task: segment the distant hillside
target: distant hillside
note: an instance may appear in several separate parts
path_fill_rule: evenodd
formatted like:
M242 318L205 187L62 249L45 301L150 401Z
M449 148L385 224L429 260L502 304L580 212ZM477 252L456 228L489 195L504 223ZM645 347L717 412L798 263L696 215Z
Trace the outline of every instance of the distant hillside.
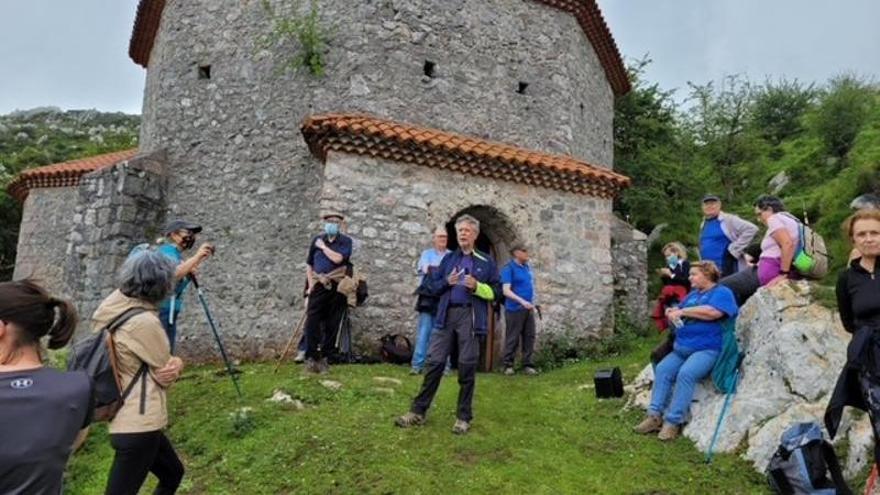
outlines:
M41 107L0 116L0 281L11 278L21 212L18 203L6 194L6 185L15 175L23 170L45 165L135 147L138 139L140 116L120 113L106 113L93 110L75 110L65 111L52 107Z

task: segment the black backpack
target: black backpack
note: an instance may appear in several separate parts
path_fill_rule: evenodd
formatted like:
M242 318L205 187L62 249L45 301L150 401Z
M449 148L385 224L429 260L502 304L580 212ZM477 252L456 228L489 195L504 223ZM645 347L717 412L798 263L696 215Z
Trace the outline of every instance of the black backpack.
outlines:
M406 364L411 361L413 352L411 342L407 337L395 334L386 334L380 338L380 354L384 362L395 364Z
M79 341L71 346L67 367L68 371L85 371L92 380L95 400L94 421L109 421L113 419L138 381L141 381L140 413L144 415L146 396L146 381L148 366L144 362L129 384L123 390L116 365L117 358L113 338L113 333L131 318L147 310L141 308L130 308L115 318L106 326L99 331Z

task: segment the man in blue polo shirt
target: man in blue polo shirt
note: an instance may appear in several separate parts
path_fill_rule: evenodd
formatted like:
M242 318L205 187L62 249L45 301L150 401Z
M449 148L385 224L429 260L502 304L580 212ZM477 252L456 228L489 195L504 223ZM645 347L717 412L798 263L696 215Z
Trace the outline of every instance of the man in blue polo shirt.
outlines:
M323 216L324 224L322 234L312 239L307 258L307 287L308 299L304 329L306 340L306 362L305 371L313 373L325 373L329 368L327 357L334 347L333 338L346 309L347 301L345 296L337 292L338 283L345 275L352 252L352 239L340 232L344 218L342 214L333 212Z
M758 226L735 215L721 211L721 199L717 195L709 194L703 197L702 204L704 219L701 225L699 245L701 260L713 261L721 272L722 277L730 275L748 267L744 255L744 251L752 241L758 231Z
M214 249L212 245L205 243L200 246L195 255L185 260L182 254L194 246L196 237L202 230L201 226L181 219L177 219L170 222L163 231L164 238L156 250L174 262L177 266L175 274L176 285L170 297L164 300L159 306L159 317L168 337L173 352L176 340L178 318L183 306L182 297L190 282L189 275L196 272L200 264L214 253Z
M529 262L529 253L523 245L515 245L510 252L512 258L502 269L500 275L503 293L505 297L505 328L506 334L503 361L505 375L513 375L515 358L517 349L522 341L522 361L524 372L528 375L534 375L538 373L534 367L532 358L536 337L534 313L535 309L534 303L535 299L534 278Z

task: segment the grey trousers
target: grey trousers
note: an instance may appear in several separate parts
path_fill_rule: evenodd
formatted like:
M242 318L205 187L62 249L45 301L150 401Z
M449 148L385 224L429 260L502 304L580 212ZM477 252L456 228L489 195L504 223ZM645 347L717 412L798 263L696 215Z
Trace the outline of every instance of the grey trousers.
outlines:
M479 361L479 341L474 334L472 308L468 307L448 308L444 329L434 329L431 335L428 352L426 372L422 386L411 407L412 412L423 415L427 412L439 387L447 360L453 350L457 345L458 353L458 376L459 390L457 410L457 418L468 422L472 420L472 404L475 386L476 369Z
M521 339L522 343L522 363L524 367L533 367L533 362L532 358L536 339L536 331L535 326L534 311L520 310L522 311L511 311L505 310L505 325L506 333L503 360L504 367L513 367L517 351Z

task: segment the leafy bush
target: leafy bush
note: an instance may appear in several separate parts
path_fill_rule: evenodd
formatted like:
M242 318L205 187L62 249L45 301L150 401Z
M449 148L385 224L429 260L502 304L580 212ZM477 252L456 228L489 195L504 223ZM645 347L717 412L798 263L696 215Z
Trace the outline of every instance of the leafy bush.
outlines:
M617 356L630 351L637 340L648 335L649 329L647 325L639 323L618 304L614 316L614 330L612 335L588 338L580 337L572 337L572 332L562 332L541 342L541 347L536 351L535 365L544 370L557 368L586 359L599 360Z
M783 79L777 83L767 82L755 91L752 115L752 124L763 138L775 145L779 144L784 140L800 134L803 129L802 116L816 97L816 92L812 85L804 86L796 80L792 81Z
M852 75L844 75L836 78L831 81L827 92L821 100L814 123L817 134L822 138L828 152L837 157L844 157L852 147L858 134L868 117L873 99L871 89L867 83Z

